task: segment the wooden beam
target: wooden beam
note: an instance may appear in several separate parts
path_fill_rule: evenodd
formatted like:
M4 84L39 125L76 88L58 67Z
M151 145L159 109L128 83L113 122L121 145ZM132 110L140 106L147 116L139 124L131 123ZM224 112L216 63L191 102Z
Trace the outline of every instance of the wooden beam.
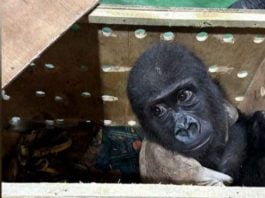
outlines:
M44 50L50 45L65 31L77 20L97 4L98 0L66 0L62 1L56 0L22 0L3 0L1 4L2 8L2 83L2 87L5 87L13 79L33 60Z
M184 26L191 27L189 26L198 27L228 27L251 28L265 28L265 10L242 10L220 9L177 8L166 9L164 8L147 7L125 6L117 6L103 5L96 8L89 16L89 22L93 23L114 24L139 25L162 26Z
M11 198L18 197L16 198L28 197L26 198L41 197L49 198L56 197L70 197L74 198L89 197L128 197L132 198L145 197L162 197L167 198L171 197L182 198L196 198L201 197L206 198L219 197L217 198L238 197L242 198L257 197L264 197L265 192L265 188L258 188L236 187L216 187L198 186L176 185L148 184L106 184L92 183L88 184L80 183L71 183L73 184L65 183L2 183L2 194L3 198Z

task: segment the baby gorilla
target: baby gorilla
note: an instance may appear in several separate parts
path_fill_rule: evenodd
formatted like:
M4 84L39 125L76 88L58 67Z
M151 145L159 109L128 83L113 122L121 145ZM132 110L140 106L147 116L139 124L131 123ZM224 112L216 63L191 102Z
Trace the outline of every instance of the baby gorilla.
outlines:
M204 166L224 173L233 177L235 185L265 185L265 173L263 170L265 167L265 155L260 153L264 153L263 145L265 141L264 135L265 119L264 112L257 112L255 116L249 118L240 114L231 117L229 110L229 104L225 99L222 93L214 82L207 73L206 68L201 60L184 47L178 44L165 42L156 44L146 51L136 62L130 73L129 77L127 90L129 99L133 110L137 116L144 132L145 138L150 141L158 144L169 150L178 152L186 156L194 158ZM261 146L254 145L258 142Z

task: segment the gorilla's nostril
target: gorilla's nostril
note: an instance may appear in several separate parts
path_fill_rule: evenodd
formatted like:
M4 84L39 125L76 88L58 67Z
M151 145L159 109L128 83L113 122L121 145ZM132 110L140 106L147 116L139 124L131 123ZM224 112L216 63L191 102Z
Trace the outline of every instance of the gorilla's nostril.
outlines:
M176 131L175 135L178 136L189 136L188 131L184 129L180 129Z
M191 123L189 126L188 131L189 131L193 134L197 132L198 128L198 125L195 123Z
M198 128L196 123L191 123L189 127L189 130L197 130Z

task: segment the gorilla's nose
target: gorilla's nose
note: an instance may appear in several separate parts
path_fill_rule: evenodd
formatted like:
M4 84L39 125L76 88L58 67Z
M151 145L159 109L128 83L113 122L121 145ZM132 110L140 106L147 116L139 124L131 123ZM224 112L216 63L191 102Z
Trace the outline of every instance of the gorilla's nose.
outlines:
M179 114L176 114L175 121L175 138L180 141L184 143L186 143L190 141L192 141L193 138L195 138L196 134L199 133L199 126L196 120L192 117L188 115Z

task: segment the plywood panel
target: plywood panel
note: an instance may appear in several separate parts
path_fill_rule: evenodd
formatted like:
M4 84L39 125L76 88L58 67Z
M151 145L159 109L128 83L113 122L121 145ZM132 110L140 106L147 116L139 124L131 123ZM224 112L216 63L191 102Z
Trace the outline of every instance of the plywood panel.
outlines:
M89 25L83 23L81 24L76 24L51 46L37 59L29 66L11 83L5 89L5 94L9 96L10 100L3 100L3 116L6 123L13 116L20 116L26 119L40 120L51 119L59 119L91 120L97 122L103 121L103 104L101 98L101 84L99 62L99 55L97 26L93 25ZM39 98L36 94L36 90L45 92L45 96ZM91 95L86 97L81 94L88 91ZM55 99L56 96L62 97L62 100Z
M265 42L257 43L253 41L259 34L264 35L265 31L261 29L256 29L212 28L206 28L202 29L196 28L164 27L136 26L126 26L128 29L123 26L116 26L104 25L99 28L110 27L116 33L115 37L106 37L100 36L99 38L101 45L101 52L100 61L105 64L116 65L122 65L126 67L132 67L137 58L149 47L156 42L163 40L163 34L166 32L172 32L175 38L171 42L176 42L184 45L199 56L203 60L210 72L212 67L218 67L217 71L208 73L214 78L219 81L221 86L224 90L229 100L236 106L240 104L242 98L248 89L258 69L265 57ZM103 91L110 85L115 88L111 94L119 94L119 98L122 98L122 101L117 101L114 106L104 106L104 113L118 124L128 124L128 121L136 119L126 99L126 111L118 108L124 105L124 100L127 96L126 93L127 79L129 71L117 73L107 73L101 74L103 77ZM198 33L203 31L208 34L208 38L204 41L197 41ZM140 29L144 30L145 34L144 38L137 38L134 33ZM227 43L223 39L226 34L232 34L233 40ZM261 109L265 107L264 103L259 103L258 107ZM246 76L240 77L240 73L245 72ZM247 111L242 105L240 107L242 111ZM125 86L114 86L122 83ZM121 122L124 118L125 120Z
M94 7L97 4L98 0L81 0L77 1L73 0L58 1L50 0L43 0L39 1L33 0L23 0L25 1L17 0L3 0L1 4L2 8L2 60L2 87L6 86L12 79L16 76L35 58L47 47L52 43L67 29L79 18Z
M99 39L100 59L101 77L102 87L102 91L103 95L109 95L114 97L118 97L116 101L108 101L104 102L104 120L111 120L113 125L117 125L126 123L125 115L126 109L127 100L126 93L126 83L127 79L124 73L119 71L121 68L128 67L128 56L129 52L128 41L129 32L128 31L127 26L122 27L118 26L117 28L114 26L111 27L111 32L106 33L106 28L108 31L108 27L104 26L99 26L99 32L98 30ZM117 68L117 70L114 69Z

